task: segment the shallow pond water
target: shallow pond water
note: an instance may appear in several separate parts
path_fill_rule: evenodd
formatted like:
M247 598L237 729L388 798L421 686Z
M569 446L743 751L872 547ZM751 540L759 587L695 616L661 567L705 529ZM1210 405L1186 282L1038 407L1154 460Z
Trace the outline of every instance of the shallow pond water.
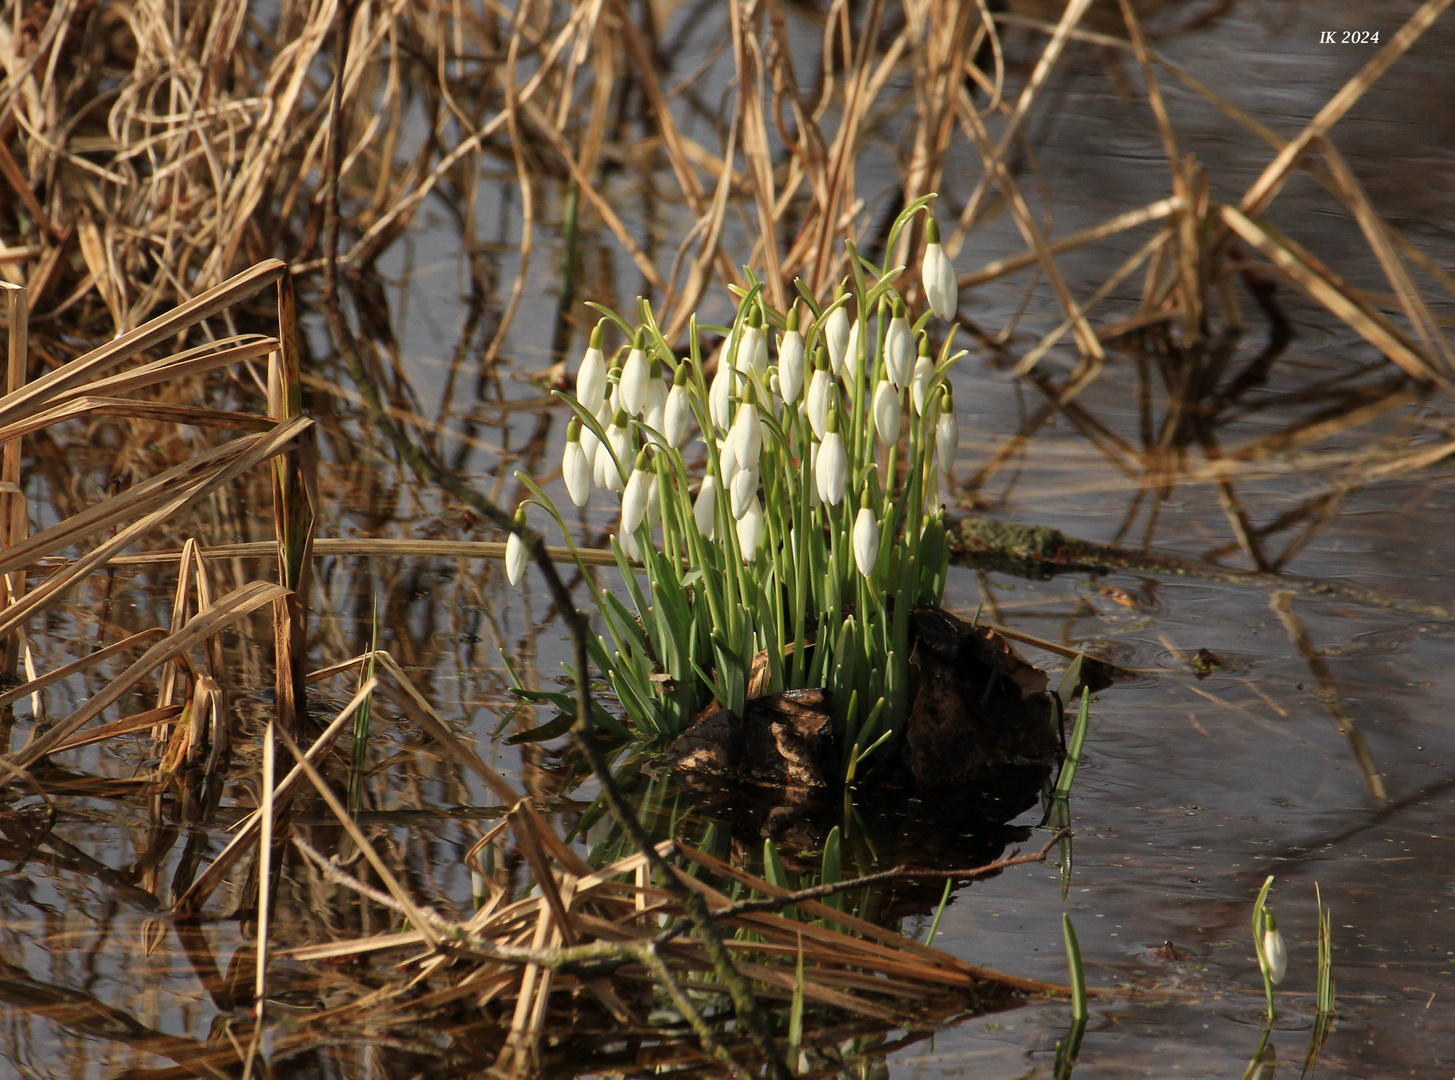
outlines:
M943 918L936 944L974 963L1058 983L1067 977L1060 916L1072 913L1096 999L1074 1071L1078 1077L1241 1076L1261 1043L1262 993L1247 922L1264 877L1291 949L1271 1050L1284 1076L1302 1069L1313 1023L1315 885L1332 911L1339 1017L1315 1067L1321 1077L1449 1077L1455 1069L1455 793L1453 621L1293 588L1146 573L1065 574L1043 580L956 568L945 604L1069 646L1100 649L1134 675L1095 696L1087 755L1073 794L1074 867L1065 901L1057 866L1024 866L958 892ZM218 818L195 826L163 819L158 795L132 779L140 742L89 752L78 767L109 780L64 797L65 820L45 858L0 881L0 1072L20 1076L142 1076L185 1060L173 1039L204 1039L247 1004L251 926L225 920L179 931L156 903L190 846L217 845L245 790L226 791ZM530 686L556 680L567 645L538 579L511 590L491 563L336 558L319 562L318 654L336 659L367 647L379 599L380 644L397 656L448 722L474 735L487 759L573 823L596 794L589 784L563 792L553 745L513 747L489 739L511 708L498 655L504 649ZM990 475L980 472L1039 404L988 350L975 348L955 372L962 440L957 508L1242 566L1216 486L1184 477L1170 487L1153 518L1134 477L1062 417L1047 420ZM457 237L428 221L384 264L400 347L400 380L431 417L447 394L442 444L485 489L513 502L515 467L547 477L558 465L565 418L527 378L549 361L556 253L537 257L498 381L483 380L473 403L448 363L461 317ZM1455 607L1455 470L1443 465L1374 482L1293 461L1238 475L1238 490L1253 520L1266 522L1326 491L1339 497L1285 568L1292 575L1355 585L1414 602ZM1158 47L1282 133L1289 136L1369 57L1368 49L1317 44L1322 29L1395 29L1415 6L1329 2L1240 3ZM1338 127L1336 141L1379 209L1446 267L1455 265L1451 133L1455 128L1455 25L1447 16ZM1032 131L1060 236L1166 194L1165 162L1095 53L1055 86L1055 111ZM373 817L417 874L416 887L442 904L469 905L471 879L459 859L497 809L479 787L412 745L404 730L378 737ZM346 402L318 386L313 400L325 430L325 536L495 537L400 474L385 454L351 444ZM1041 1003L952 1025L887 1057L894 1076L1047 1077L1071 1019L1064 1005ZM1375 358L1353 333L1287 291L1279 294L1295 331L1255 409L1225 418L1218 433L1231 443L1279 431L1308 411L1297 391ZM1234 198L1259 173L1270 153L1191 94L1166 88L1182 147L1206 164L1214 199ZM1363 286L1380 287L1351 217L1301 180L1279 199L1270 217ZM322 1046L287 1065L287 1076L408 1076L416 1059L382 1039L378 1046ZM1136 445L1141 422L1134 359L1118 354L1079 402L1103 428ZM1435 400L1312 444L1307 450L1356 456L1367 440L1449 423L1448 404ZM90 595L31 637L42 667L61 662L94 630ZM1092 291L1141 239L1119 238L1065 260L1068 281L1079 294ZM301 878L279 899L282 945L331 931ZM111 618L167 607L166 586L134 570L107 584ZM1013 225L999 218L975 232L957 262L962 271L1022 249ZM981 327L1004 327L1023 302L1016 284L978 289L964 309ZM1011 343L1023 348L1061 316L1040 284ZM48 708L59 715L100 685L80 679L59 687ZM1226 665L1200 680L1187 659L1205 648ZM601 500L580 520L584 530L608 524ZM1034 846L1046 835L1035 812L1020 819ZM1256 354L1262 328L1254 322L1238 356ZM311 990L302 971L285 973L301 1002ZM509 224L513 207L492 189L493 212ZM611 290L625 308L635 287L623 277ZM239 673L249 688L270 682L260 667ZM313 322L316 352L329 351L321 322ZM502 282L516 271L509 253L498 260ZM1044 363L1067 368L1070 354L1054 350ZM1027 649L1053 671L1064 661Z

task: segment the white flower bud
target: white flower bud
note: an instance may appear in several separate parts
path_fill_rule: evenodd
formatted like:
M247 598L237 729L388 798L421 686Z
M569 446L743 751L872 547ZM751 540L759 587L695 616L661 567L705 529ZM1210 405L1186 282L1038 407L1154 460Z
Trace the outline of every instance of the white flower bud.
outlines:
M649 477L648 490L648 499L646 515L646 521L649 532L655 532L660 525L661 515L661 502L659 485L654 475Z
M750 312L738 344L735 357L735 366L737 370L744 373L755 372L766 380L768 369L768 349L760 312L756 307Z
M633 534L645 518L651 489L654 479L646 453L642 451L638 455L632 472L626 484L621 507L621 534Z
M843 499L848 475L848 461L843 441L837 430L836 414L831 413L828 428L821 442L814 468L816 487L822 500L832 506L838 505Z
M887 447L896 445L899 439L901 426L902 408L900 396L887 380L881 379L875 390L872 403L872 408L876 430L881 443Z
M755 555L762 541L765 530L765 522L761 502L755 495L736 526L740 548L744 559L749 560Z
M718 429L726 429L731 421L731 397L734 387L735 372L730 358L733 350L725 347L720 354L717 370L709 388L709 415L712 422Z
M505 562L508 581L512 585L518 584L523 576L528 559L528 550L524 541L516 532L510 532L506 543ZM523 506L515 515L515 524L522 527L527 523Z
M572 502L579 507L585 506L589 498L591 483L591 464L588 460L583 445L583 436L591 434L583 429L579 420L573 419L568 427L567 442L563 454L562 469L564 482Z
M955 315L958 305L958 284L953 265L941 246L938 225L931 217L926 234L927 245L922 266L922 278L927 303L937 317L948 320Z
M725 484L730 483L739 466L736 455L735 443L730 437L718 441L719 463L719 470Z
M853 548L856 565L862 575L866 577L870 576L877 560L880 535L878 520L874 513L869 507L865 506L860 509L856 518L852 536Z
M663 434L670 446L680 448L686 437L689 423L692 418L691 402L688 396L686 368L685 363L680 366L672 387L667 396L663 414Z
M599 323L592 331L589 347L583 356L576 378L576 398L588 412L596 413L604 400L607 387L607 368L602 347L604 339L603 328Z
M729 492L731 512L735 520L740 520L757 497L758 477L756 470L739 467L730 482Z
M716 495L717 485L713 475L709 474L703 478L699 493L694 503L694 518L699 533L710 541L715 537L716 517Z
M935 366L933 360L927 355L922 354L917 358L911 381L911 397L916 415L924 415L927 391L934 374Z
M655 431L662 432L665 406L668 390L667 384L663 381L660 361L654 357L649 363L649 374L642 413L643 424Z
M607 442L617 459L613 462L611 454L598 453L597 471L600 475L599 485L617 492L623 491L627 477L619 470L629 468L634 456L629 420L624 411L618 410L611 426L606 429Z
M740 469L756 471L762 446L762 430L757 408L752 402L746 402L740 406L735 417L728 439L732 446L735 459Z
M778 365L779 393L785 404L795 404L803 388L804 374L804 341L797 329L797 311L790 314L789 329L780 338L778 353Z
M623 366L619 379L619 404L631 416L640 416L646 405L650 374L647 358L644 351L645 331L638 330L633 345Z
M1287 961L1286 947L1272 912L1265 908L1265 928L1263 940L1263 949L1269 979L1275 985L1281 982L1286 973Z
M805 401L805 413L816 438L822 439L830 405L835 394L833 379L827 370L820 369L815 371L810 383Z
M634 533L622 531L618 533L617 538L627 559L633 562L640 563L642 559L642 553Z
M848 351L851 328L846 307L841 305L830 313L826 321L824 331L824 342L828 351L832 371L836 376L841 374Z
M901 389L908 384L914 366L915 354L913 335L901 305L891 321L887 332L885 349L886 353L886 373L890 382L896 390Z
M936 448L942 472L947 476L952 472L959 441L958 425L953 400L947 389L942 397L941 412L936 424Z
M837 372L839 376L847 385L852 383L855 371L859 370L860 361L859 356L860 322L856 320L851 326L842 369ZM867 358L864 365L867 370Z

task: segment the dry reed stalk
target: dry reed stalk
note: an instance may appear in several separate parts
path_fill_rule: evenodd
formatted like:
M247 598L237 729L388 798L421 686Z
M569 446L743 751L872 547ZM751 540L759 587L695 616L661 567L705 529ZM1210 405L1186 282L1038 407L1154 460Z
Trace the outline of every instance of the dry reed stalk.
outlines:
M29 534L29 506L21 484L22 434L0 435L0 518L0 551L7 551ZM28 354L28 312L27 293L23 286L0 280L0 291L4 294L7 331L6 396L18 392L26 380ZM0 584L0 611L18 602L26 587L25 573L8 573ZM6 640L0 655L0 676L11 677L15 675L19 654L19 636Z

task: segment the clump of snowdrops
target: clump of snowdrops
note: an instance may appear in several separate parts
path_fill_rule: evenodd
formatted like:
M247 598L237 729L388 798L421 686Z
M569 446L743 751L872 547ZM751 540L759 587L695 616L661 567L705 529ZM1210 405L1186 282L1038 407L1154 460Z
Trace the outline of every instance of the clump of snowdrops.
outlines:
M676 736L712 699L741 715L756 664L763 693L817 686L829 690L842 772L850 778L868 754L896 739L912 703L913 676L909 661L912 609L942 598L948 559L939 474L951 470L959 435L946 371L962 353L950 354L952 331L935 353L925 328L933 316L949 320L956 309L956 279L931 218L921 276L930 310L913 320L894 284L904 267L872 267L849 246L853 270L823 307L805 289L786 313L769 306L751 273L731 327L690 326L688 357L674 355L645 301L639 301L636 326L604 308L578 372L562 466L566 490L578 507L603 490L620 502L620 526L611 541L625 586L625 600L586 574L607 633L592 642L592 657L622 705L624 720L600 710L598 720L628 739ZM701 357L703 332L726 335L710 382ZM525 570L524 546L513 536L506 562L512 582ZM887 252L915 213L925 212L927 198L908 206L894 224ZM568 537L570 531L545 492L521 476ZM609 323L626 339L609 359L603 348Z

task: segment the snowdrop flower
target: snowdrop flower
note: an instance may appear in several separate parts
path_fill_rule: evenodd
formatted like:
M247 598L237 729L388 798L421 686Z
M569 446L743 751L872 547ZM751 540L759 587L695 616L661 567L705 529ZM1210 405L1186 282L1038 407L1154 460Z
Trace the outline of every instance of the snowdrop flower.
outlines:
M852 543L856 565L862 575L866 578L870 576L877 560L880 536L879 524L873 511L867 506L862 506L858 513L852 535Z
M717 485L714 476L710 473L703 478L699 493L694 503L694 519L699 533L710 542L715 537L716 518L715 514Z
M736 526L739 543L744 560L749 560L755 555L761 543L765 530L765 521L761 502L755 495L746 511L738 521Z
M934 374L935 364L929 353L928 337L921 335L918 355L911 380L911 397L916 415L924 415L927 391Z
M913 337L902 301L897 300L887 333L885 346L886 370L889 381L896 390L904 388L910 380L915 357L915 347Z
M876 430L881 443L887 447L897 445L900 436L902 408L900 396L888 380L881 379L875 390L872 403L872 409Z
M838 417L836 411L830 411L827 421L827 429L820 444L814 468L816 486L821 499L833 507L843 501L848 473L848 462L843 440L838 431Z
M595 413L600 407L605 397L607 386L607 368L602 347L604 340L603 323L598 323L591 333L589 344L578 370L576 382L576 398L590 412Z
M731 398L734 388L735 371L732 359L734 351L730 344L719 353L718 367L709 388L709 415L712 422L718 429L726 429L731 421Z
M632 472L626 484L622 499L620 532L624 534L634 534L645 517L648 505L650 489L654 486L649 456L645 449L637 454Z
M640 416L645 408L650 374L648 363L645 353L645 330L638 328L631 349L621 371L619 382L619 406L633 416Z
M796 307L789 313L787 331L780 337L778 353L778 391L785 404L791 405L796 402L803 388L804 374L804 341L798 330L798 316Z
M1269 979L1275 986L1281 981L1286 973L1287 957L1285 944L1272 911L1265 909L1265 926L1263 938L1263 951Z
M856 320L851 326L842 367L837 372L846 383L851 383L855 371L859 370L860 360L859 352L860 336L860 322ZM867 356L864 365L867 370Z
M950 391L947 386L942 393L940 414L936 424L936 446L941 470L948 476L952 470L959 442L959 434L953 399Z
M848 352L850 335L850 323L846 304L841 304L828 315L824 326L823 341L827 348L832 370L836 376L842 373L845 357ZM841 285L836 291L835 301L848 294Z
M934 314L941 319L950 319L955 315L958 305L958 284L953 265L943 249L937 222L931 216L926 229L926 249L922 265L922 278L927 302Z
M606 428L607 444L615 454L616 461L612 461L612 454L598 452L596 473L600 476L599 485L620 493L624 489L626 478L618 467L618 461L624 469L634 458L629 416L624 409L618 409L610 427Z
M655 532L660 525L661 517L661 502L659 485L656 481L655 467L648 478L648 498L646 516L646 522L649 533Z
M766 380L768 372L768 352L761 311L755 306L749 314L736 350L735 367L743 373L756 372Z
M739 466L736 454L735 443L730 437L718 441L719 463L719 471L725 483L730 483Z
M646 394L642 414L644 424L655 431L662 432L665 406L668 390L662 376L661 362L654 356L650 363Z
M564 482L573 503L579 507L586 506L589 496L592 477L592 468L582 444L583 429L579 419L573 418L568 425L566 446L563 454L562 469ZM592 436L593 443L597 440Z
M805 411L811 427L816 438L823 439L829 407L835 394L833 379L828 370L829 360L824 348L820 346L815 355L815 370L809 385L805 401Z
M642 563L642 554L641 549L637 542L635 534L622 531L616 536L626 558L635 563Z
M692 416L691 404L688 395L688 368L685 360L676 370L672 388L667 394L663 412L662 431L670 447L680 448L685 439L689 422Z
M505 562L508 581L512 585L518 584L523 576L528 559L528 550L525 542L519 534L512 531L507 539L505 557ZM525 509L523 505L515 514L514 521L517 527L524 527L526 523Z
M748 399L738 408L728 440L732 445L733 455L740 469L757 471L762 443L762 430L757 408L750 388Z
M731 512L735 520L741 520L753 502L757 502L758 474L756 470L739 467L732 479L729 488Z

